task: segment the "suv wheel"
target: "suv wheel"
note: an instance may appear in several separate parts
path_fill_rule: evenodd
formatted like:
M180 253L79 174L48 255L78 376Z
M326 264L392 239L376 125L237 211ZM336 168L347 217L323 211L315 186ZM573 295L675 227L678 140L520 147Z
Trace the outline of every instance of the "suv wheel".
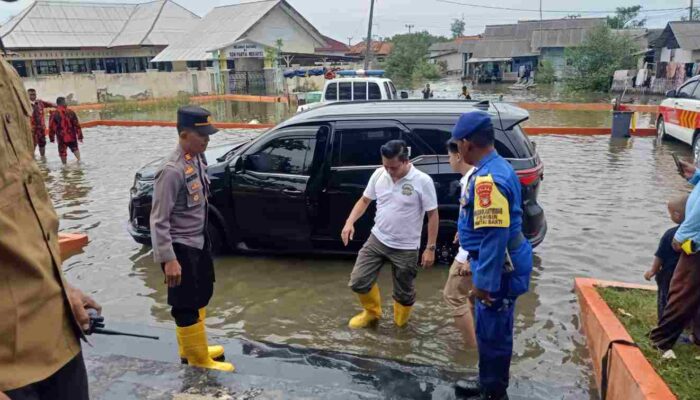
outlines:
M657 140L659 143L666 139L667 139L667 135L665 131L665 124L663 118L664 117L660 117L657 122Z
M436 263L444 264L449 266L453 261L458 251L458 244L454 244L451 240L441 240L443 241L438 241L436 251Z

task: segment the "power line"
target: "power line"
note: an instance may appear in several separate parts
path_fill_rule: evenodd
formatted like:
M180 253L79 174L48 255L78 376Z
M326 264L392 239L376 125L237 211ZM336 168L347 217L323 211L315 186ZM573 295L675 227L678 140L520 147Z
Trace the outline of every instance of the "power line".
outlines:
M536 13L541 11L538 9L528 9L492 6L483 5L459 2L451 0L434 0L438 2L459 5L478 8L513 11L532 12ZM616 10L597 11L595 10L541 10L542 13L570 13L593 14L613 14L617 12ZM640 10L639 13L663 11L677 11L686 10L688 7L681 7L677 8Z

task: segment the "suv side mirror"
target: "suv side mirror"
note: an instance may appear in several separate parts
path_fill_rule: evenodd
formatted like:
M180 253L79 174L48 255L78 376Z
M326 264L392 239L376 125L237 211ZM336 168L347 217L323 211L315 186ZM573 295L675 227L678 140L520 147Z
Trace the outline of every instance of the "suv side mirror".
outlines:
M678 95L677 94L675 90L670 90L666 92L665 95L668 98L674 98Z
M401 99L408 99L409 97L408 92L404 91L401 91L400 96Z
M246 156L240 156L235 158L231 164L232 168L235 173L240 173L245 171L245 164Z

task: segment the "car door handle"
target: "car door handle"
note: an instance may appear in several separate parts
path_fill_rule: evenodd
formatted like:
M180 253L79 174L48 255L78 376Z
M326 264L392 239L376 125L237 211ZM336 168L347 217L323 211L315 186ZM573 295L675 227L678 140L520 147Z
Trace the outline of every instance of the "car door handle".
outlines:
M296 189L286 188L282 190L282 193L289 195L298 195L302 194L302 191Z

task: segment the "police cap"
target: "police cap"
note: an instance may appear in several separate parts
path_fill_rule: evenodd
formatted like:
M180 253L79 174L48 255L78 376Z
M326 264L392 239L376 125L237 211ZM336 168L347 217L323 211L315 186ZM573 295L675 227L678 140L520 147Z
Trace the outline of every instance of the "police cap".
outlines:
M486 130L493 130L493 127L490 115L483 111L479 111L475 110L462 114L455 125L452 131L452 140L460 140L464 139L469 140L470 136L477 132L480 132Z
M211 113L202 107L189 105L178 108L177 121L177 125L179 130L186 128L194 130L203 135L211 135L219 131L212 123Z

